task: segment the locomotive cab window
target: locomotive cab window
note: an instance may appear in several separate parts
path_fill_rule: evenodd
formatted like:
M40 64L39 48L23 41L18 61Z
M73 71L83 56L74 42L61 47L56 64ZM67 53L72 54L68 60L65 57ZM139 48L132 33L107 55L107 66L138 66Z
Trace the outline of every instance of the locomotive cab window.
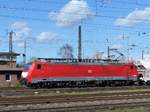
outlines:
M42 69L42 65L41 64L37 64L37 68L38 70Z
M134 68L133 64L131 67L130 65L130 69L133 70Z

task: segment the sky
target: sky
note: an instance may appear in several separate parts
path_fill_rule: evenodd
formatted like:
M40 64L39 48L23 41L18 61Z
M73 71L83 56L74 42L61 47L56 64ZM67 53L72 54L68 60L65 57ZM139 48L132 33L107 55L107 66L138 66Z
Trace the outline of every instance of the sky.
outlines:
M61 57L58 54L60 47L67 43L73 47L73 51L74 57L77 57L78 26L81 25L82 27L82 48L83 58L92 58L95 54L99 52L103 52L105 57L107 50L107 46L110 46L110 48L116 48L126 56L135 59L141 58L142 50L144 50L145 58L150 56L149 50L149 46L150 40L149 41L150 32L149 28L150 24L150 0L86 0L24 0L0 0L0 52L8 51L8 32L12 31L14 32L13 39L13 51L22 54L24 51L24 43L26 40L27 52L27 57L28 61L31 57L42 57L57 58ZM22 61L22 57L20 56L18 61Z

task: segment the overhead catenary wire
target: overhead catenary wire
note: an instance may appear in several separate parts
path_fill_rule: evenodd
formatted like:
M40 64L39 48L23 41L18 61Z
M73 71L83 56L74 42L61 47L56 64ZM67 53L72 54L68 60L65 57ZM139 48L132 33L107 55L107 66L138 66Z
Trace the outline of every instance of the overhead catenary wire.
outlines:
M1 6L0 4L0 8L9 9L14 10L29 11L44 12L48 13L49 12L53 12L57 14L58 13L60 13L59 11L52 11L48 9L41 9L31 8L17 7L10 7L3 5L5 6ZM81 15L88 16L92 16L100 18L116 19L118 18L123 19L127 18L123 16L121 17L116 16L102 15L97 13L91 14L90 14L86 13L88 14L84 13L86 14L76 13L62 12L60 12L63 13L73 15L77 15L81 16L79 15L83 16ZM0 15L2 18L2 16L5 17L5 16L8 17L13 17L23 19L28 19L29 17L20 17L14 16L4 15ZM143 21L149 21L149 19L141 19L135 18L131 19L130 17L130 20ZM34 17L31 18L30 16L30 19L41 21L43 20L44 22L45 20L48 21L46 19L38 18L32 18Z
M40 12L48 12L51 10L47 9L41 9L37 8L39 9L33 8L28 8L14 7L9 7L5 5L2 5L1 3L0 8L8 9L12 9L16 10L14 9L19 10L29 11ZM127 8L121 7L111 6L105 5L107 6L99 6L98 4L98 0L96 0L97 9L98 7L107 8L116 9L121 10L119 9L128 10L135 10L132 8ZM66 5L62 2L48 1L40 1L40 2L44 2L48 3L47 2L51 3L60 4ZM36 0L24 0L22 1L33 2L39 2L38 0L34 1ZM81 4L71 4L77 6L82 8L83 7L79 5ZM94 4L93 7L95 8ZM120 3L120 2L121 1L117 2ZM127 3L129 2L124 2ZM114 0L113 2L115 2Z
M7 9L20 10L28 11L39 12L50 12L50 9L46 9L32 8L18 7L14 6L16 7L11 6L7 6L4 4L0 4L0 8L3 9ZM116 10L117 8L118 11L127 10L135 10L135 8L124 7L120 7L109 5L102 6L98 5L98 1L96 1L96 9L100 8L100 6L103 10L104 8L111 9L115 9ZM71 4L77 6L80 8L86 8L79 5L75 4ZM95 6L92 7L95 8ZM110 10L109 10L110 12L112 11Z
M138 2L137 2L134 0L134 2L131 2L119 0L110 0L109 4L110 3L114 3L125 4L132 5L145 6L149 6L150 4L146 4ZM58 1L60 2L56 1L58 2L49 0L45 1L47 0L45 0L23 0L23 1L37 3L47 3L45 4L49 3L60 4L65 4L68 2ZM103 2L103 0L97 0L98 4L99 3L107 4L107 2ZM80 5L78 4L73 4L76 5ZM92 1L94 0L90 0L88 1ZM94 4L93 7L95 7ZM20 1L21 0L19 0L19 1Z
M30 20L43 21L41 22L48 21L49 21L49 19L39 18L27 17L21 16L17 16L13 15L15 16L11 15L0 15L0 17L4 17L8 18L6 17L11 18L24 19ZM12 7L0 6L0 8L11 9L21 10L30 11L37 11L48 12L50 11L42 9L38 9L24 8L17 8L13 7L12 9ZM105 18L114 19L118 17L113 16L101 15L95 14L97 15L91 15L94 16L99 17L103 18L104 17ZM135 19L140 21L143 20L147 20L145 19ZM29 1L33 1L31 0L26 0ZM78 15L83 15L81 14L80 14ZM117 26L116 26L114 27L119 27ZM56 13L58 13L57 11Z
M4 15L0 14L0 17L7 18L17 19L28 20L42 22L49 22L51 21L47 18L48 19L43 18L31 17L23 16L9 15ZM109 26L114 27L125 29L123 28L127 29L125 28L130 29L134 29L134 27L128 27L114 26L103 24L97 24L95 23L90 26L100 26L98 27L103 26L111 27ZM115 19L115 17L113 16L101 16L102 18ZM140 29L144 30L148 30L150 28L145 28L143 27ZM141 32L141 30L136 30L136 32ZM63 23L64 22L65 24L65 21L59 21ZM84 24L86 25L86 23L81 23ZM142 20L144 19L139 19ZM120 30L119 28L118 30Z
M17 19L31 20L32 20L36 21L34 20L39 21L46 22L50 22L49 19L40 18L26 17L23 16L19 17L21 16L17 16L13 15L15 16L11 15L0 15L0 17L12 18ZM0 6L1 9L2 7L8 9L24 10L29 11L41 11L41 9L37 9L23 8L12 8L4 6L5 7L1 6L3 7ZM112 19L116 18L113 16L109 16L97 15L93 15L95 16L102 17L100 18L105 17L111 19ZM96 25L102 25L107 26L109 25L102 24L98 24ZM112 26L115 27L121 28L122 27L116 26ZM134 28L132 27L124 27L127 28ZM42 11L45 11L45 10L42 9ZM145 28L142 28L143 31ZM139 21L142 19L138 19ZM48 11L49 10L46 11L47 13ZM64 22L62 21L61 21L62 23ZM136 31L139 32L141 31ZM58 13L57 11L56 13ZM148 27L147 29L149 29Z
M0 15L0 17L8 18L19 19L27 20L38 21L45 22L49 22L51 21L47 18L48 19L44 18L35 17L23 16L17 16L12 14L12 15L7 14L5 15ZM47 13L51 11L52 10L46 9L34 8L16 7L17 6L13 7L7 6L3 7L3 6L1 7L0 5L0 9L5 9L14 10L21 11L25 11L29 12L27 11L38 12L43 12ZM119 17L116 16L113 16L101 15L97 13L94 15L93 16L101 18L115 19ZM97 8L102 7L103 10L103 7L105 8L109 8L120 10L118 9L126 10L126 8L117 7L115 8L115 6L107 6L103 5L105 6L98 6L99 7ZM122 31L126 29L121 29L123 28L116 26L112 26L116 28L116 27L119 29L110 28L110 30ZM112 25L99 24L95 24L98 28L98 26L101 27L105 27L105 28L110 26ZM55 13L59 13L59 11L54 11ZM61 41L57 41L59 42L63 42L63 40L59 40ZM100 41L97 41L94 43L98 43ZM27 1L33 1L31 0L24 0ZM32 0L36 2L37 1L39 0ZM77 15L79 14L75 13L73 14ZM69 40L64 40L64 42L67 41ZM82 23L85 24L89 24L87 23ZM127 10L129 9L131 8L127 8ZM31 39L27 40L27 41L31 41L29 40ZM88 41L84 41L82 42L86 42ZM76 41L75 39L73 42ZM41 2L43 1L41 0L40 0ZM83 15L81 14L80 14L78 15ZM141 21L141 20L142 19L138 20ZM131 29L130 26L129 29ZM133 32L133 31L134 30L130 31ZM141 30L140 30L138 31L143 31ZM94 23L93 26L94 28ZM143 19L142 20L143 22ZM147 29L148 31L148 28ZM92 41L91 42L92 44Z
M23 8L19 7L21 8L15 7L1 6L0 7L1 8L9 9L20 10L29 11L44 12L50 12L50 10L46 9L38 9L32 8L34 9L30 8L26 8L22 7ZM11 15L0 15L2 17L14 18L23 19L27 19L41 21L50 21L48 19L40 18L26 17L19 17ZM96 14L94 14L92 15L91 16L93 16L101 18L115 19L119 18L115 16L102 15ZM73 13L69 13L69 14L76 15L85 15L90 16L90 15L86 14ZM148 21L148 19L135 19L133 20L140 21ZM54 11L56 13L60 13L58 11ZM119 17L123 19L126 17ZM29 1L33 1L31 0L26 0Z

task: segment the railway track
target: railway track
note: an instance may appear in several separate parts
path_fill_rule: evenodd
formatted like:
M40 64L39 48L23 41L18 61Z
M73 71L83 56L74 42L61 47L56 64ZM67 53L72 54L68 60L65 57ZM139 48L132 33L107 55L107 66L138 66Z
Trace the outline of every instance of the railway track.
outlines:
M17 112L15 111L22 112L40 112L42 111L47 112L51 111L52 112L73 111L83 111L87 112L87 110L103 109L120 107L122 108L127 107L146 106L150 106L150 87L148 86L134 86L130 87L102 87L74 88L61 88L43 89L39 89L19 88L4 88L0 89L0 112ZM51 95L47 94L49 93L53 93ZM72 93L70 94L65 94L63 93ZM36 93L37 95L34 94Z
M150 104L150 99L146 99L142 98L144 99L132 99L124 100L126 99L118 100L109 100L105 101L107 100L100 101L96 100L98 101L86 101L82 102L82 101L66 103L67 102L63 103L58 103L39 105L40 104L34 105L18 106L10 107L9 105L8 107L4 109L4 106L2 109L4 110L0 110L3 112L9 112L9 111L13 112L20 111L18 112L24 111L28 111L26 112L33 111L31 112L38 111L49 111L53 112L51 111L57 112L62 111L60 112L65 111L75 111L80 110L80 111L84 110L99 109L117 108L120 107L118 108L132 107L145 106L149 106Z
M124 99L128 99L132 98L130 99L143 98L150 98L150 93L136 93L128 94L130 93L125 93L123 94L108 94L104 95L100 94L84 95L63 96L56 96L58 97L50 96L43 96L30 97L14 98L0 98L0 103L1 107L2 105L6 106L13 105L18 105L35 104L43 104L54 103L69 102L86 101L90 101L103 100L107 100Z
M88 93L86 92L91 93L101 93L112 92L110 93L115 92L119 92L134 91L150 91L150 86L126 86L124 87L95 87L79 88L57 88L45 89L47 88L43 89L34 89L19 87L21 88L0 88L0 97L14 97L12 96L16 97L21 96L40 94L46 94L44 93L48 94L50 93L50 94L54 95L58 93L79 93L81 92Z
M0 110L0 112L7 112L11 110L11 112L20 111L43 111L53 111L55 112L67 110L72 111L83 109L83 110L90 109L104 109L109 107L113 108L114 107L120 106L124 107L129 106L134 107L138 105L141 106L149 106L150 104L150 92L134 92L134 93L127 92L125 93L118 93L96 94L80 95L64 96L66 95L54 96L38 96L30 97L12 98L0 98L0 108L4 110Z
M142 107L148 107L146 106L150 105L150 103L148 102L143 103L142 101L142 103L138 102L139 103L128 103L124 104L126 103L122 104L106 104L96 105L80 106L64 107L50 108L51 107L41 108L36 109L38 108L28 108L28 110L26 109L15 110L11 110L11 112L91 112L91 111L94 112L97 110L105 110L109 108L109 109L118 108L124 108L129 107L127 108ZM3 112L10 112L9 110L3 110Z

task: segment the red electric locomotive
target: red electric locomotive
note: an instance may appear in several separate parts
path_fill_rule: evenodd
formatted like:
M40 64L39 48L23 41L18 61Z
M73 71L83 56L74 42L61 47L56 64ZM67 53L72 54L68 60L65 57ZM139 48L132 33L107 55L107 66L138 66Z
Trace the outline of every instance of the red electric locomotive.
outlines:
M58 86L64 87L73 86L89 86L94 85L98 86L113 85L127 85L136 82L138 77L137 68L133 63L113 63L108 62L102 63L101 61L93 60L81 60L83 61L79 62L76 60L71 60L73 61L67 60L55 60L55 61L51 59L49 62L33 62L32 64L28 64L26 65L22 74L22 78L25 80L25 84L29 86L39 86L43 87L47 86L51 87Z

